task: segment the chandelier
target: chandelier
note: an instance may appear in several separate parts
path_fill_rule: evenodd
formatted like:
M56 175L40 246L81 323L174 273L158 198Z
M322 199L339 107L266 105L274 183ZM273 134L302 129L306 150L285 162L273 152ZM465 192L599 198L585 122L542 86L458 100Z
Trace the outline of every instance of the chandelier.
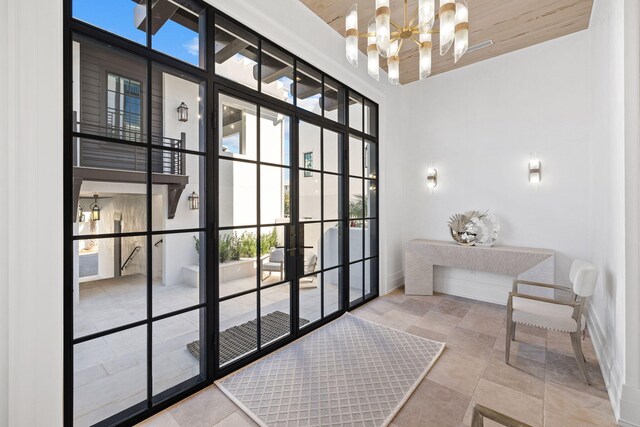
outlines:
M423 79L431 75L432 56L432 34L439 34L439 45L440 55L445 55L454 44L454 62L458 61L468 49L469 26L468 21L468 9L466 0L439 0L439 11L435 10L435 0L418 0L418 6L410 18L408 12L408 0L404 0L404 16L402 25L391 19L389 0L376 0L375 16L369 21L367 33L359 33L358 26L357 4L353 5L346 17L346 57L353 66L358 67L358 37L367 37L368 74L379 81L379 55L386 59L389 83L396 85L400 84L399 54L405 40L415 43L419 51L419 78ZM435 29L438 21L439 28Z

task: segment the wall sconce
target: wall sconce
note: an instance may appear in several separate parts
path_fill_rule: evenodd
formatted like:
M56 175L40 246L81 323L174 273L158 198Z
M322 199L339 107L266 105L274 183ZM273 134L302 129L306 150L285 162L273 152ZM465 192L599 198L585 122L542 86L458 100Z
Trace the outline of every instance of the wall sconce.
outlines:
M188 196L189 208L191 210L198 210L199 208L199 198L198 194L194 191Z
M437 180L438 182L437 175L437 170L432 168L429 168L427 172L427 184L428 188L433 189L437 186Z
M82 205L78 205L77 222L79 223L83 222L83 215L84 217L83 209Z
M91 216L91 220L94 221L99 221L100 219L100 215L101 209L98 205L97 202L98 194L94 194L94 203L90 206Z
M541 180L541 163L539 159L531 159L529 162L529 182L532 184L539 184Z
M181 102L181 103L177 109L178 115L178 120L181 122L187 122L188 120L188 109L187 105L183 102Z

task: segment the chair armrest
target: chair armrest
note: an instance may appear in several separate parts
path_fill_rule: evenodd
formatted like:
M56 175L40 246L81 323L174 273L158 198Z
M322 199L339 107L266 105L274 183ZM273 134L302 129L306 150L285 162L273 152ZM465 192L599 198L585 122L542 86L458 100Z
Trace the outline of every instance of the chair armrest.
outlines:
M520 284L525 284L525 285L541 287L555 289L573 293L573 289L553 284L539 282L523 280L519 279L513 279L513 292L517 292L517 285Z
M564 301L547 298L543 297L517 293L515 292L509 292L509 303L513 299L511 298L516 297L550 303L560 305L564 305L574 307L580 306L580 302L568 301Z
M473 410L472 427L483 427L483 418L487 418L500 424L509 427L531 427L530 425L517 420L513 418L503 414L479 404L476 404Z

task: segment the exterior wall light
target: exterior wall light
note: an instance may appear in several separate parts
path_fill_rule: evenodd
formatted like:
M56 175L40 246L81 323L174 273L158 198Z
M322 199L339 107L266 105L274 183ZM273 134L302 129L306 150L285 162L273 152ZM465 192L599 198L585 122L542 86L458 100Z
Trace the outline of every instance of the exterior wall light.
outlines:
M199 208L199 197L198 195L194 190L188 198L189 206L190 211L191 210L198 210Z
M79 205L78 208L77 218L77 222L79 223L83 222L83 209L82 205Z
M90 206L91 216L91 220L94 221L99 221L100 219L100 215L101 209L98 205L97 202L98 194L94 194L94 203Z
M532 184L539 184L541 180L541 163L539 159L531 159L529 162L529 182Z
M429 168L427 172L427 184L428 188L433 189L437 186L438 179L437 178L437 170L433 168Z
M188 120L188 110L189 110L187 106L184 102L181 102L181 103L177 109L178 115L178 120L181 122L187 122Z

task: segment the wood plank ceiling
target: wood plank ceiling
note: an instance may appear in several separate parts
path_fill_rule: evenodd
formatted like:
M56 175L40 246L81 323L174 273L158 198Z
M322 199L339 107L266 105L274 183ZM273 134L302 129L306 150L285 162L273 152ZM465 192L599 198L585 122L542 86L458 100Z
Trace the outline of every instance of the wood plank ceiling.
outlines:
M456 65L453 59L453 48L444 56L439 56L437 35L434 36L432 75L437 74L566 35L588 28L593 0L468 0L470 33L468 45L473 46L491 39L494 44L489 47L465 54ZM358 3L359 31L365 33L369 22L375 11L375 0L299 0L343 36L345 23L345 16L353 3ZM418 80L418 49L414 43L405 43L400 54L400 84L405 84ZM399 23L403 20L403 0L390 0L392 19ZM417 0L409 0L409 17L417 6ZM366 38L360 38L359 49L366 54ZM386 69L386 61L381 59L380 64ZM366 67L366 62L360 60L360 67Z

